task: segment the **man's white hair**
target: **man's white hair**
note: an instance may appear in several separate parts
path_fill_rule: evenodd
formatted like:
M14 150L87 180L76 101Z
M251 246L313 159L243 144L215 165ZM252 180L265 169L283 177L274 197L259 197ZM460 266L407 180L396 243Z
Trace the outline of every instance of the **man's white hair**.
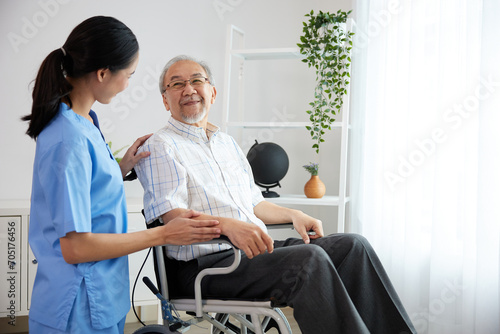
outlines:
M164 86L164 79L166 74L171 66L180 61L192 61L200 65L205 71L207 75L209 81L212 86L216 85L215 84L210 68L206 62L200 61L190 56L184 55L180 55L173 58L165 65L159 79L159 85L160 93L162 94L164 93L166 89Z

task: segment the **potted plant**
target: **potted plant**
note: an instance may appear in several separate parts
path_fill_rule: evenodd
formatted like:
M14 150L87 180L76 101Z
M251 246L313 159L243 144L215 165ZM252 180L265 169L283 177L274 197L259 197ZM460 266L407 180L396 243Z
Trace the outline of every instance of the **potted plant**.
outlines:
M324 184L319 177L318 174L319 165L316 163L311 163L308 165L304 165L303 168L311 174L310 178L306 183L304 187L304 194L309 198L322 198L326 192L326 188Z
M309 115L311 125L306 127L314 143L312 147L319 155L320 145L324 141L323 136L326 130L331 130L331 125L335 120L334 116L340 112L343 104L343 98L346 93L350 78L350 67L351 61L350 54L352 47L352 40L353 32L347 31L346 26L347 17L352 11L344 12L340 10L335 14L320 11L316 14L312 11L304 16L309 17L308 22L303 22L303 34L300 38L301 43L297 44L300 49L300 53L306 57L302 61L315 69L316 73L316 85L314 91L314 101L310 102L311 109L306 111ZM311 175L311 179L305 184L304 191L307 197L319 198L325 194L325 187L318 175L318 164L312 164L303 166ZM314 186L319 188L313 190Z
M345 23L350 12L344 12L340 10L335 14L320 11L316 14L312 11L304 16L309 17L309 22L303 22L303 34L300 38L301 43L297 44L300 49L300 53L306 57L301 61L316 69L316 84L314 92L314 101L309 103L311 109L306 111L309 115L311 126L305 126L314 141L312 147L319 155L320 144L324 141L323 137L326 129L331 130L331 125L335 120L334 116L340 112L343 104L343 96L347 93L350 77L349 71L351 62L350 53L352 46L352 37L355 33L347 31Z

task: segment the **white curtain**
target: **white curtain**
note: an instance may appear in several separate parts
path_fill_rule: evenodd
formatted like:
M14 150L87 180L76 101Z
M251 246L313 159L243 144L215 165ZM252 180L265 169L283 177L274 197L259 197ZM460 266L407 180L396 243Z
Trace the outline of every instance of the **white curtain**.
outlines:
M352 114L350 179L351 185L351 230L365 235L373 244L419 333L440 334L500 333L500 65L500 0L360 0L355 2L356 28L352 75Z

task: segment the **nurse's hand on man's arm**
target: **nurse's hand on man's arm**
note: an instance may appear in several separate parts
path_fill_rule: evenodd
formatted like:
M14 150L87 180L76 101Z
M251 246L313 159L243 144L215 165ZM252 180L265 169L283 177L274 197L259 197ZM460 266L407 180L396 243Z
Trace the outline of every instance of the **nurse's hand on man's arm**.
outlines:
M212 219L195 219L201 214L191 210L187 210L164 225L156 228L127 233L94 233L88 232L80 233L73 231L68 233L59 239L61 252L66 262L72 264L87 262L104 260L121 257L151 247L166 244L184 245L211 240L211 239L220 237L221 229L219 226L219 221Z
M180 245L186 245L199 242L203 242L211 240L215 238L219 238L221 234L221 230L219 226L219 221L214 219L202 219L200 220L192 218L200 217L201 213L192 210L188 210L183 212L176 217L170 220L164 225L154 229L161 229L165 239L165 244Z
M140 160L150 155L150 152L145 151L137 154L138 148L144 144L144 142L153 134L148 134L137 139L126 152L119 164L123 177L125 177Z
M217 229L219 234L227 236L234 245L245 253L250 259L256 256L267 252L272 253L274 248L274 243L272 238L257 225L237 220L233 218L213 216L196 212L195 214L189 217L197 221L212 222L218 222L218 225L212 227ZM166 227L176 219L181 218L186 219L185 215L192 210L176 208L162 215L162 221L167 222ZM191 221L190 224L196 224ZM217 238L217 235L212 238ZM205 239L204 241L211 239Z

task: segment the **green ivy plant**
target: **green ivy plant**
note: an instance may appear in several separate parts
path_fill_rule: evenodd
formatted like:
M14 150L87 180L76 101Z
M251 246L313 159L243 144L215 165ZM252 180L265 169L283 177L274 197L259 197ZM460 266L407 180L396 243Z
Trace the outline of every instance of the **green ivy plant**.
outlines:
M122 157L118 157L118 154L123 150L128 147L128 145L124 146L118 150L112 151L112 143L111 141L107 142L109 148L112 152L113 156L119 164L122 159Z
M350 54L352 47L352 37L354 33L346 30L345 25L347 18L351 11L345 12L340 10L335 14L320 11L316 14L312 11L304 16L309 17L309 22L303 22L303 34L300 38L301 43L297 44L300 49L300 53L306 57L302 61L310 67L314 67L316 71L316 85L314 93L315 100L309 104L312 109L306 111L310 116L311 126L306 126L314 142L312 147L319 155L320 144L324 141L323 137L326 129L331 130L331 125L335 120L334 116L340 112L343 104L343 96L347 93L350 77L349 73L351 62Z

